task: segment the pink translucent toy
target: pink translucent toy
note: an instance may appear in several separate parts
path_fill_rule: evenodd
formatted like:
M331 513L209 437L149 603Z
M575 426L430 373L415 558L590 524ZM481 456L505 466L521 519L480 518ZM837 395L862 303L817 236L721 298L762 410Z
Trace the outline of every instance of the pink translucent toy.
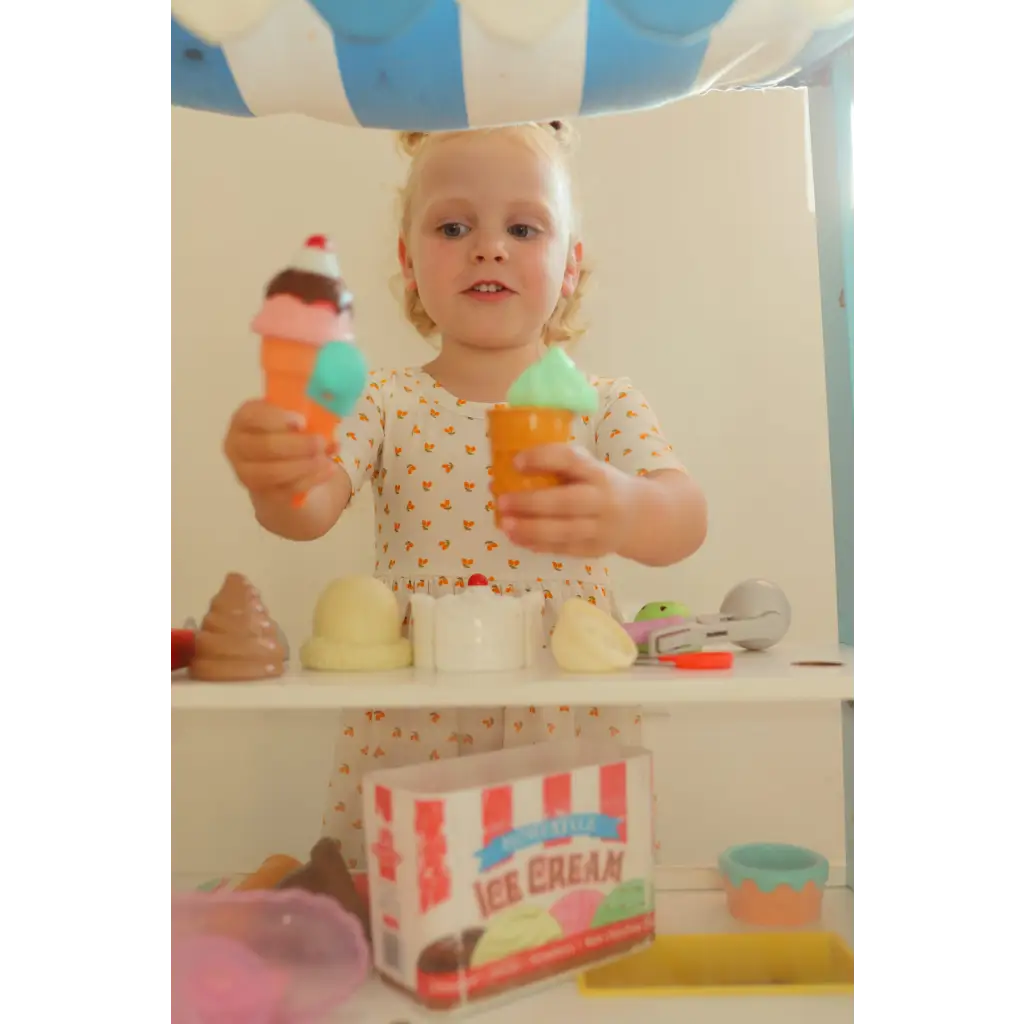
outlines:
M621 623L623 627L635 644L646 644L651 633L656 631L683 625L689 620L679 616L672 616L663 618Z
M370 961L369 950L358 919L341 908L332 898L296 890L237 892L233 891L172 893L172 1024L315 1024L347 1001L366 977Z

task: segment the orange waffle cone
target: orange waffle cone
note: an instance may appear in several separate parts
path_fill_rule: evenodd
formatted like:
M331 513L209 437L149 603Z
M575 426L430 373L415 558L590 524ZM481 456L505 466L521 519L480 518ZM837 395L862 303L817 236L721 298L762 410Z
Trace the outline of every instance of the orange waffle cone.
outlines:
M245 878L235 886L235 891L269 890L275 888L282 879L292 872L302 867L302 862L291 856L282 854L275 854L266 858L255 872Z
M244 942L252 933L257 913L248 905L227 905L211 909L206 925L212 934L231 937ZM293 871L302 867L301 862L289 855L275 854L266 858L253 873L245 877L234 887L234 891L241 892L275 889L280 881Z
M306 390L320 350L317 346L292 340L266 337L262 341L261 360L265 381L265 400L271 404L304 417L307 431L324 437L328 444L333 443L335 430L340 420L337 416L320 406L307 396Z
M560 481L557 476L546 474L523 474L513 466L513 460L522 451L542 445L568 442L575 414L567 410L532 407L506 407L489 409L489 434L492 457L492 488L496 498L503 494L556 486ZM500 526L500 514L495 510L495 522Z

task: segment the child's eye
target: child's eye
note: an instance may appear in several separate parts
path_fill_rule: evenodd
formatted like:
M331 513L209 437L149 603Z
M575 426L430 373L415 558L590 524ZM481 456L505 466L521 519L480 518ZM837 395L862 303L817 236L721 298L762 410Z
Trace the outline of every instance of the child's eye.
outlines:
M524 239L533 237L538 233L538 229L526 224L515 224L509 227L508 232L514 237Z
M469 230L466 225L456 222L448 222L441 225L439 230L444 237L454 239L461 238Z

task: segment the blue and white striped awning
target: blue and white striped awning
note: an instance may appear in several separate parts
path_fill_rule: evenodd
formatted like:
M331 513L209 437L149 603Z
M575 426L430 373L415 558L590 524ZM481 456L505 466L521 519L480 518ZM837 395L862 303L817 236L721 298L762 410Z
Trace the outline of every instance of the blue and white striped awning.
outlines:
M853 38L853 0L172 0L172 104L243 117L296 112L335 123L387 129L445 130L642 109L709 91L797 84Z

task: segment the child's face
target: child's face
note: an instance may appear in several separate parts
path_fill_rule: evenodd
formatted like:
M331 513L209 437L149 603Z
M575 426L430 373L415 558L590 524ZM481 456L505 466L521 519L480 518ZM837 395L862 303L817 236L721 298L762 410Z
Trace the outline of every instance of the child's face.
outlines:
M412 197L407 239L400 242L399 251L407 284L414 282L425 309L445 337L478 347L505 348L536 342L561 294L570 294L576 283L581 247L570 247L571 207L568 176L559 162L512 132L480 132L456 136L440 141L424 158Z

